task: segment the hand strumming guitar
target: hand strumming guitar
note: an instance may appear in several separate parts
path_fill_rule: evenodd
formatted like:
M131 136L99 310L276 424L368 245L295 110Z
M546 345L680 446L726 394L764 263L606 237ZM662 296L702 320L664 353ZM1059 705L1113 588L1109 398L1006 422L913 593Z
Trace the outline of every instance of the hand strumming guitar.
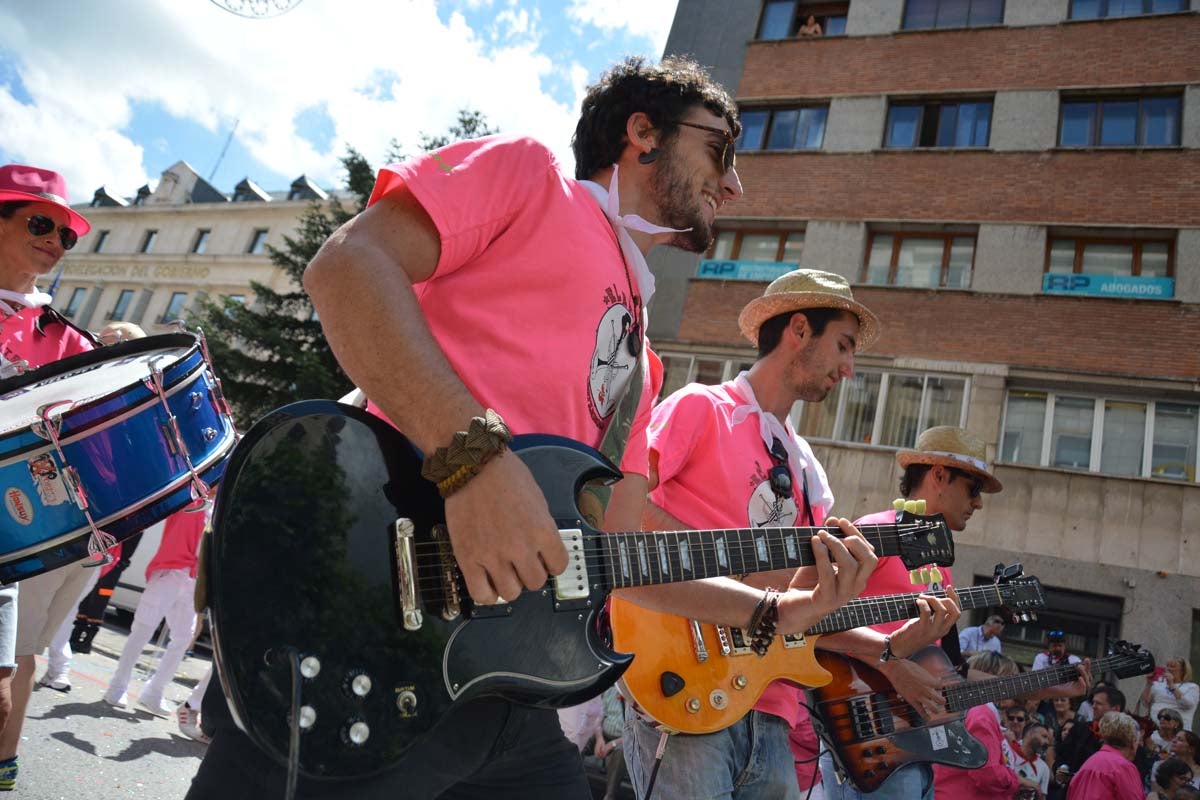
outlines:
M560 575L567 567L568 555L543 494L526 465L509 449L486 464L472 480L445 501L446 523L454 554L472 599L483 604L511 602L525 589L540 589L551 575Z

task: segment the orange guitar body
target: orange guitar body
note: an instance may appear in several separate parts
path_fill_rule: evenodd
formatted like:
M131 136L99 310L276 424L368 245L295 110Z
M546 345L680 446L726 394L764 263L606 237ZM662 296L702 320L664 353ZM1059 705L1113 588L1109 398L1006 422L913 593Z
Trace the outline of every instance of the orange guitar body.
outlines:
M729 727L748 713L772 680L781 679L804 686L819 687L831 681L832 675L818 664L813 651L817 636L778 637L763 658L752 653L739 630L695 623L683 617L651 611L613 596L610 607L613 647L620 652L633 653L635 658L621 679L627 700L637 705L644 714L672 731L694 734L711 733Z

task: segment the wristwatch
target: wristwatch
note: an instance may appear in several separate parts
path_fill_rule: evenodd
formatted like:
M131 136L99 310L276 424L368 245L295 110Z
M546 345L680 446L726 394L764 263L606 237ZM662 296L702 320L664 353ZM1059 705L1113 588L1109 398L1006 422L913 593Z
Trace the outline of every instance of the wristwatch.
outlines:
M879 663L885 663L896 658L896 657L892 650L891 641L891 636L886 634L884 641L885 646L883 651L879 657Z

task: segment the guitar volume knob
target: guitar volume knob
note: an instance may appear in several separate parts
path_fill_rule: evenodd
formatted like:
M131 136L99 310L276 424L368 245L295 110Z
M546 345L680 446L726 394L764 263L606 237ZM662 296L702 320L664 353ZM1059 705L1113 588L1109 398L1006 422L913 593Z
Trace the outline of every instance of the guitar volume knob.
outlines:
M733 685L736 690L744 690L748 685L748 680L746 676L738 673L733 680Z
M370 736L370 729L366 722L360 719L350 722L342 731L343 740L354 746L360 746L366 743Z
M308 656L300 661L300 672L303 677L310 680L318 676L322 666L320 660L314 656Z

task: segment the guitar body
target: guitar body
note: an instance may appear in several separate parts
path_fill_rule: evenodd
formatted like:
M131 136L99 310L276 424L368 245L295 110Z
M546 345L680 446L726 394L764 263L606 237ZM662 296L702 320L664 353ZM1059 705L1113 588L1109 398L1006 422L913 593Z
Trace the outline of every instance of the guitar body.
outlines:
M732 725L750 711L772 679L781 679L806 686L822 686L832 678L818 663L813 651L817 636L781 636L761 659L752 652L737 631L706 624L697 624L703 647L697 645L691 621L679 616L655 612L614 596L610 600L610 618L614 649L637 654L633 664L621 679L629 699L646 715L672 731L693 734L712 733Z
M433 762L466 772L486 760L506 715L466 715L474 702L489 697L550 708L574 705L600 693L618 678L632 658L607 648L597 635L593 612L604 604L604 560L583 537L579 559L587 567L574 596L563 600L552 580L541 591L526 591L507 606L474 606L437 527L444 522L442 503L433 485L419 477L420 457L398 432L371 414L329 401L305 401L271 413L252 428L234 450L215 509L209 595L217 666L237 722L257 745L283 765L288 761L292 689L290 651L302 658L301 719L312 721L300 734L299 772L310 779L349 779ZM588 530L575 505L578 488L585 480L619 478L619 474L598 452L557 436L517 437L512 446L537 478L560 529ZM406 549L397 533L407 519L415 574L407 584L399 567ZM414 606L401 603L404 585L413 585L420 624L412 627ZM457 600L458 616L444 613ZM502 497L497 499L496 515L504 514Z
M902 699L880 672L857 661L823 651L817 654L817 661L833 676L825 686L812 690L816 715L813 723L819 723L832 747L835 759L860 791L867 793L877 790L897 769L911 763L937 763L969 769L983 766L987 759L986 748L966 730L962 714L944 715L928 722ZM910 658L947 683L961 681L944 652L939 647L928 647Z

